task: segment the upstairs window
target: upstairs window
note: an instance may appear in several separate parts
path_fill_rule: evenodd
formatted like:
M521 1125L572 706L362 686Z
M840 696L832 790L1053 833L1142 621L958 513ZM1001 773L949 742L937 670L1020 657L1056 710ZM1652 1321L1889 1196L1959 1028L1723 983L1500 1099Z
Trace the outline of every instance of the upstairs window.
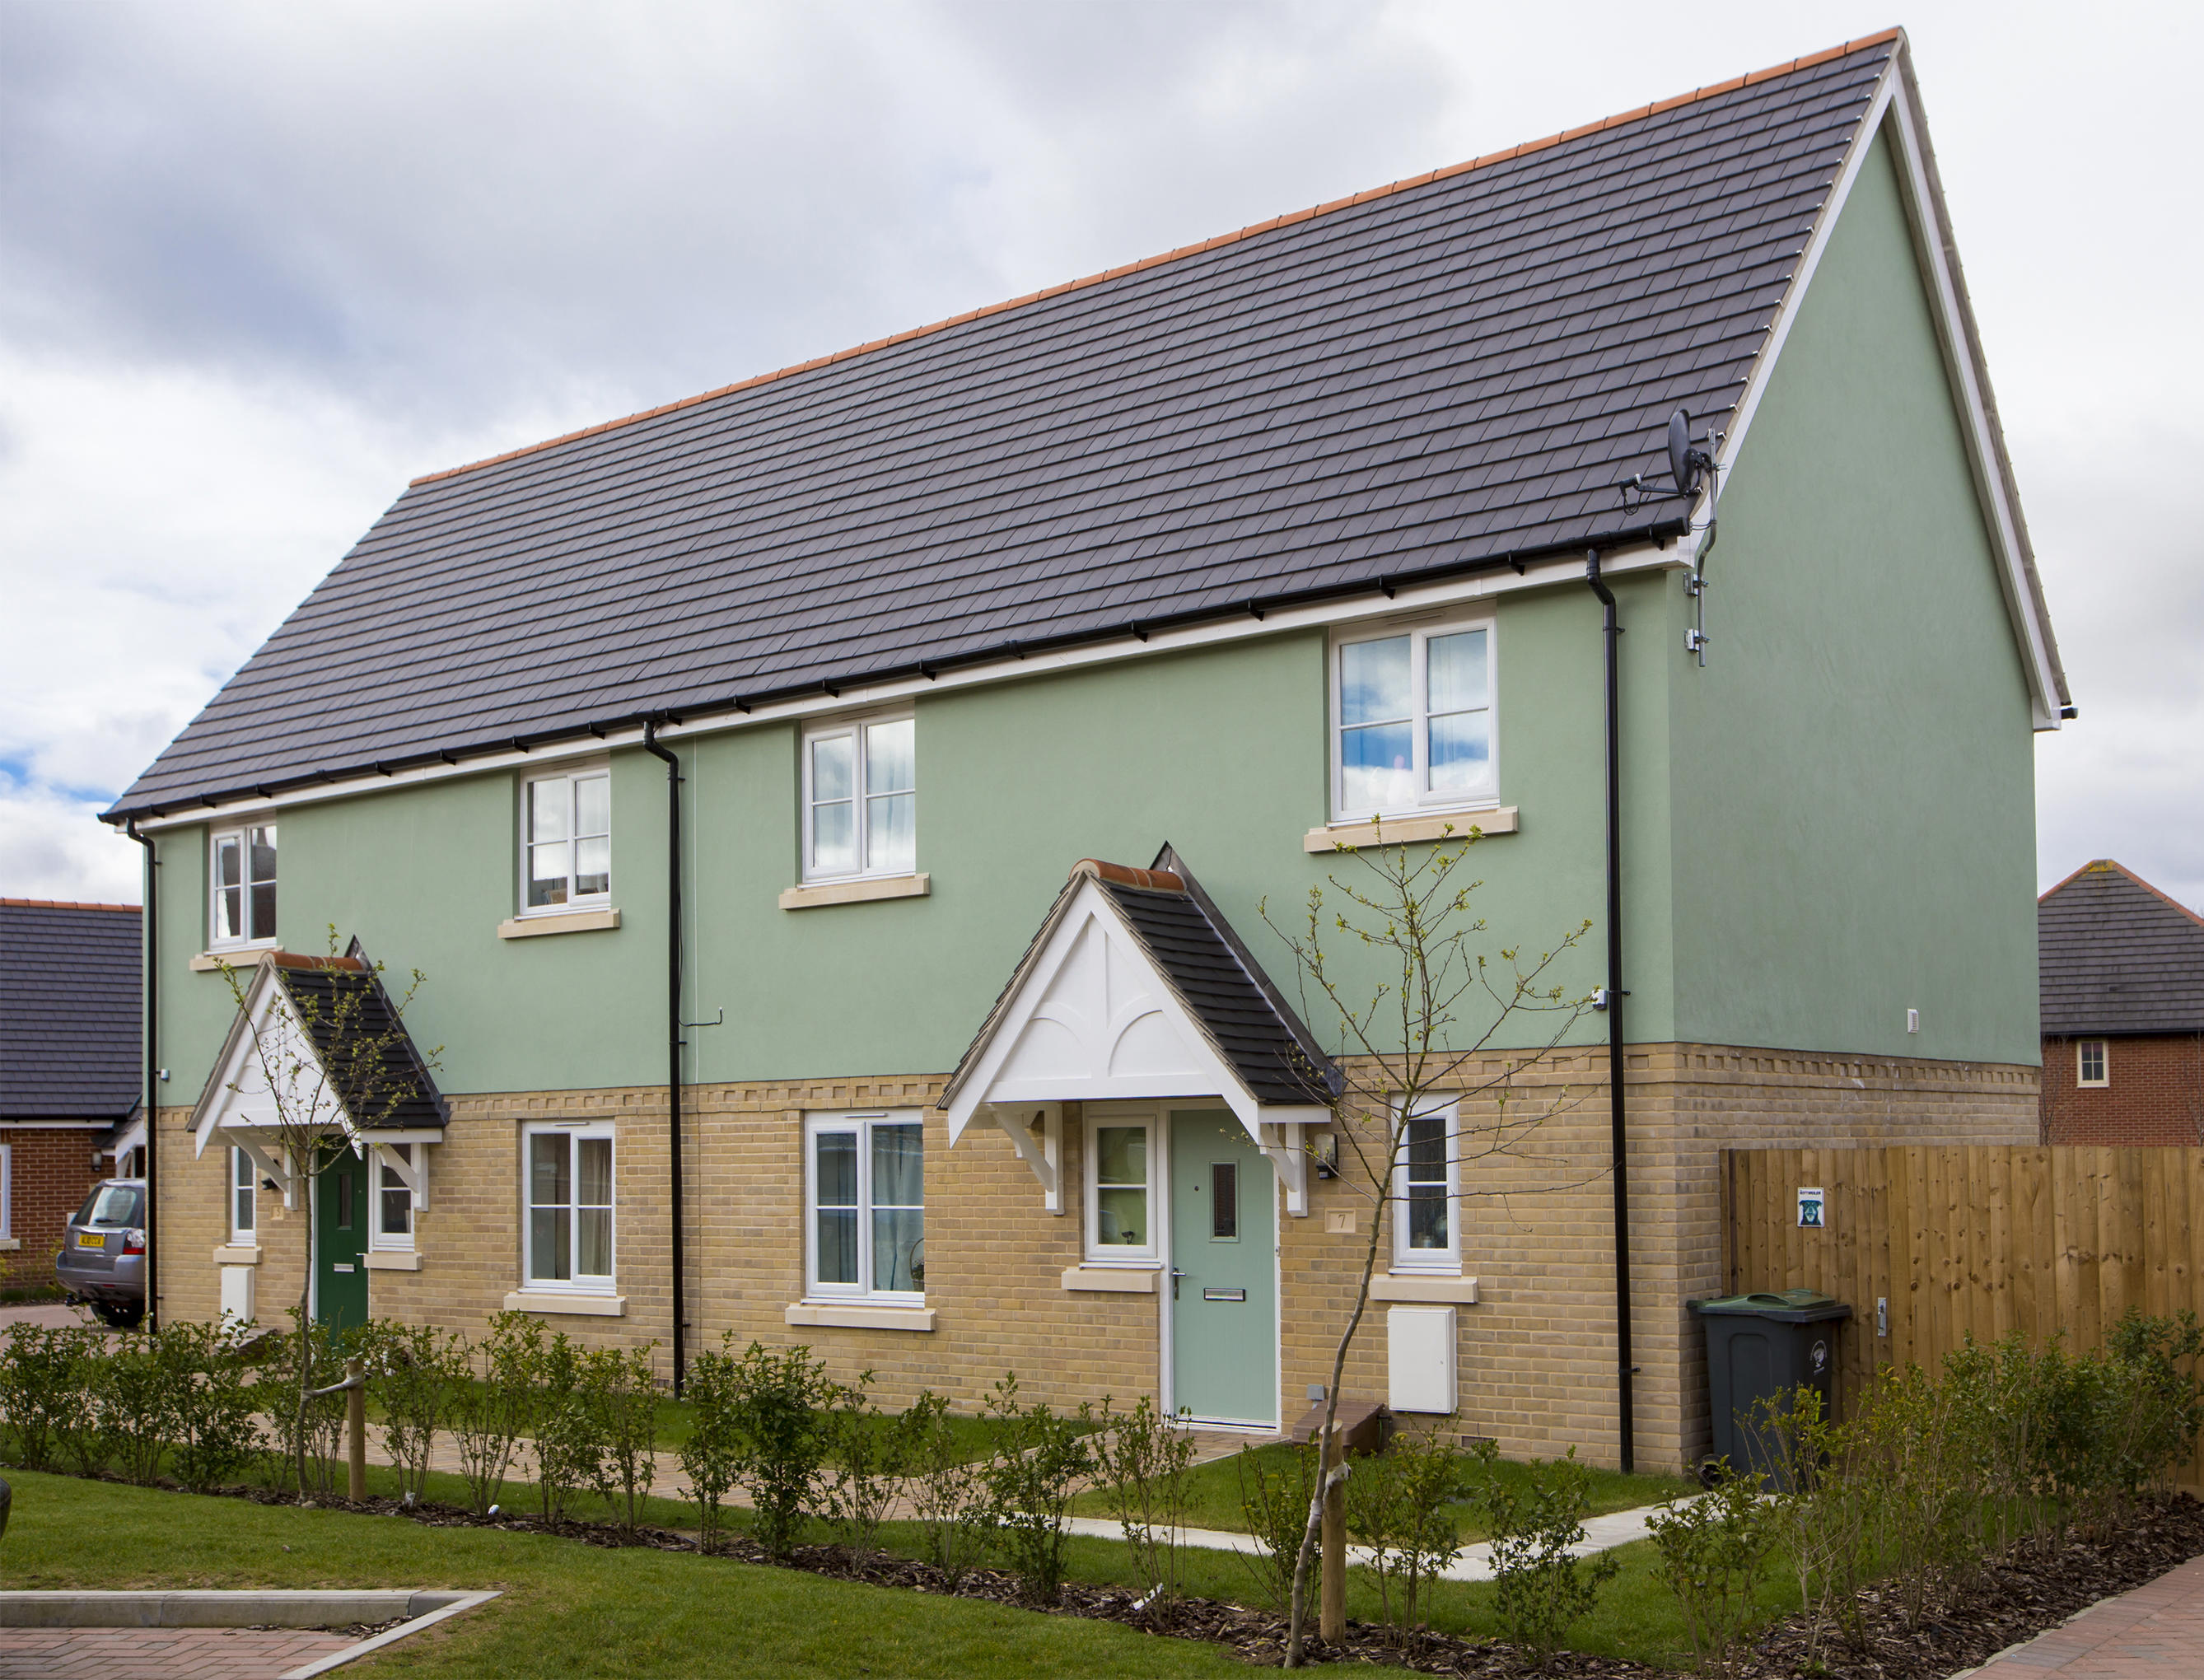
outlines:
M2108 1042L2100 1039L2080 1041L2077 1045L2077 1084L2082 1086L2103 1087L2109 1085Z
M804 878L810 881L849 877L908 875L915 870L915 719L906 716L856 722L812 731L805 736L803 751Z
M276 937L277 827L272 823L216 832L212 836L212 867L211 945L216 947L272 943Z
M606 907L609 903L610 782L607 770L594 770L530 779L526 785L524 816L524 914Z
M1455 1214L1458 1152L1454 1144L1457 1114L1453 1104L1427 1104L1406 1120L1400 1142L1393 1186L1394 1271L1460 1272L1460 1244Z
M1455 623L1401 630L1339 642L1334 652L1334 815L1342 821L1474 805L1496 798L1490 625Z

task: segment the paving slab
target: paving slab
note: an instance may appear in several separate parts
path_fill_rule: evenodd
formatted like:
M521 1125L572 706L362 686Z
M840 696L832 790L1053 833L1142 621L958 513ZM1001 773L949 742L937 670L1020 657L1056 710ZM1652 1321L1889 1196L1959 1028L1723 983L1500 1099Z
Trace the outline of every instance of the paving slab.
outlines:
M2098 1602L2059 1626L2002 1653L1971 1672L1974 1680L2195 1680L2204 1676L2204 1557L2185 1563L2147 1585Z
M346 1651L358 1642L348 1636L312 1630L188 1628L0 1628L0 1680L278 1680L299 1669Z

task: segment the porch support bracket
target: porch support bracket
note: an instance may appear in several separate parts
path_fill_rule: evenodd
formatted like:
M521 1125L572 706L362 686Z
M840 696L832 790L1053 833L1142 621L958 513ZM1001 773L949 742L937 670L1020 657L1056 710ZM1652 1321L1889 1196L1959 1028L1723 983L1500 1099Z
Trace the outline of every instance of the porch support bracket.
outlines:
M1045 1210L1058 1216L1065 1213L1060 1174L1062 1113L1061 1104L989 1104L988 1115L1008 1138L1043 1190Z
M1299 1121L1263 1123L1259 1145L1262 1153L1272 1162L1286 1194L1286 1212L1294 1218L1307 1217L1306 1178L1308 1156L1304 1139L1304 1124Z

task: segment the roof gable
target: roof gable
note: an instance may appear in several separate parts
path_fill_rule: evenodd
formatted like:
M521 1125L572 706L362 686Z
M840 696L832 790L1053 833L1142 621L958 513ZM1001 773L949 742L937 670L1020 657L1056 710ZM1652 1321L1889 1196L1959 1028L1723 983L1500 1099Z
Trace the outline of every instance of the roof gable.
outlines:
M1737 406L1819 217L1898 50L1888 36L1504 155L772 380L412 487L123 797L131 812L566 736L657 713L708 711L1350 594L1566 551L1681 534L1691 511L1674 499L1626 512L1616 483L1660 466L1662 423L1674 406L1719 418Z
M135 1109L143 1097L142 973L142 914L138 907L0 899L0 1118L82 1119L90 1123L118 1121Z
M2039 900L2039 950L2042 1032L2047 1036L2204 1032L2204 920L2112 860L2097 860L2060 883Z

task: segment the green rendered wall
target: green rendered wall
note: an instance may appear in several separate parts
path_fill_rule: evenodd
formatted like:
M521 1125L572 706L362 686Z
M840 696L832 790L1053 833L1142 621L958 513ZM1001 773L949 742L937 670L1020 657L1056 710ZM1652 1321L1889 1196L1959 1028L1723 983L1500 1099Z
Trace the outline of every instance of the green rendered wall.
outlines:
M2030 704L1886 141L1876 140L1818 266L1722 499L1719 544L1709 565L1709 663L1700 671L1680 652L1680 615L1665 631L1674 722L1676 1032L1707 1042L2032 1064L2038 1057ZM1919 1034L1906 1032L1907 1009L1921 1010Z
M1295 990L1289 960L1259 912L1295 918L1310 884L1358 868L1351 859L1306 854L1301 837L1326 819L1325 638L1309 630L920 697L918 859L933 880L929 897L783 911L777 896L797 879L797 726L764 725L684 740L690 1016L726 1024L691 1030L688 1079L711 1081L945 1071L954 1065L1079 857L1146 864L1165 840L1174 843L1281 986ZM453 1092L663 1083L665 772L632 748L614 754L614 897L624 919L619 930L504 941L495 932L515 905L517 773L483 774L285 811L281 820L281 925L286 947L316 949L329 922L395 969L428 974L412 1020L420 1041L442 1046L441 1084ZM1521 809L1522 832L1480 843L1467 867L1492 949L1520 943L1536 953L1603 908L1598 605L1578 585L1505 599L1496 630L1501 801ZM1632 1037L1665 1038L1673 1013L1667 992L1665 689L1657 661L1627 661L1632 763L1644 786L1632 812L1632 923L1650 964L1632 1003ZM229 1013L219 978L181 970L204 943L204 840L189 832L166 837L163 1036L175 1102L196 1097ZM1601 979L1597 930L1555 977L1579 993ZM1660 612L1666 583L1657 578L1622 582L1627 612ZM1347 957L1366 993L1378 976L1358 946ZM1538 1043L1543 1026L1526 1021L1502 1042ZM1587 1016L1573 1039L1603 1037L1603 1021Z

